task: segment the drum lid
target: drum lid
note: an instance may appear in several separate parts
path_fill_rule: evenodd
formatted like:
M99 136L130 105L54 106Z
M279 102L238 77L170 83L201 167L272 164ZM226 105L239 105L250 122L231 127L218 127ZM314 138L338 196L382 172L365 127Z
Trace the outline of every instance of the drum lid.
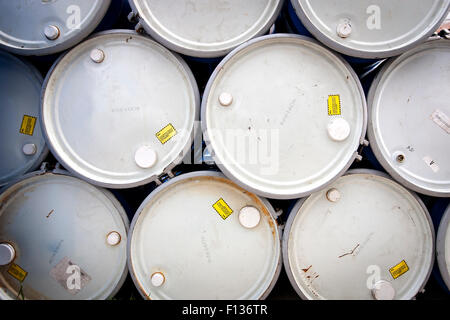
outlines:
M450 196L450 123L450 106L448 102L448 90L445 90L450 82L450 42L443 40L432 40L402 55L383 67L371 86L368 99L369 109L369 124L368 135L371 145L376 157L387 171L397 180L409 188L421 193L433 196L446 197Z
M258 38L243 45L228 55L217 67L207 86L202 103L202 125L206 141L218 166L230 179L250 191L269 198L291 199L308 195L330 183L347 169L356 157L358 148L364 139L367 119L365 97L357 76L344 60L309 38L299 36L278 34Z
M429 214L420 199L385 175L369 170L355 170L340 178L328 188L299 201L290 214L285 230L283 241L283 253L285 266L292 284L301 297L308 299L374 299L374 295L390 293L392 299L411 299L423 288L429 277L434 259L434 231Z
M15 53L25 55L46 55L56 53L72 47L81 41L91 33L100 23L108 10L111 0L60 0L56 1L50 0L35 1L23 0L6 1L0 1L0 11L2 15L0 21L0 47Z
M176 177L157 188L144 202L138 210L133 220L128 245L129 259L128 263L130 272L136 285L143 297L154 300L165 299L225 299L229 300L246 299L261 299L267 296L276 282L281 266L281 246L278 228L273 216L273 210L268 202L240 188L219 173L209 172L195 172Z
M140 22L146 31L159 42L171 49L186 55L205 58L218 57L223 56L234 48L248 40L265 33L275 21L282 7L283 1L279 0L232 0L228 1L206 0L195 1L181 0L174 2L163 0L134 0L129 2L139 16Z
M298 16L308 30L323 43L335 50L350 56L368 59L379 59L398 55L414 47L423 42L436 31L446 16L449 9L450 0L410 0L406 1L364 0L354 1L350 0L330 1L300 0L290 0Z
M128 225L128 220L122 207L109 191L97 188L81 180L67 175L51 173L36 172L28 175L22 180L8 187L0 196L0 246L4 247L10 244L13 248L13 262L0 267L0 299L25 299L38 300L43 299L62 300L107 299L116 293L124 281L127 273L126 262L126 248Z
M47 141L54 154L64 167L73 173L94 184L112 188L130 188L153 181L183 159L184 155L190 150L193 138L194 122L198 118L199 96L197 85L189 68L180 58L149 38L128 30L115 30L97 34L73 49L55 63L45 82L42 103L42 117Z

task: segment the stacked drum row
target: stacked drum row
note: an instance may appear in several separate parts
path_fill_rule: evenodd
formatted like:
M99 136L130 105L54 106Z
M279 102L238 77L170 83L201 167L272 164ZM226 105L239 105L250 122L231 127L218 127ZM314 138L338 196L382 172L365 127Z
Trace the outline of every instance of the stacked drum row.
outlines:
M447 18L450 0L391 1L235 0L129 0L4 1L0 0L0 285L0 299L105 299L115 297L129 273L139 293L146 299L265 299L274 287L283 267L295 291L304 299L412 299L423 290L432 272L445 291L450 287L450 79L450 33Z

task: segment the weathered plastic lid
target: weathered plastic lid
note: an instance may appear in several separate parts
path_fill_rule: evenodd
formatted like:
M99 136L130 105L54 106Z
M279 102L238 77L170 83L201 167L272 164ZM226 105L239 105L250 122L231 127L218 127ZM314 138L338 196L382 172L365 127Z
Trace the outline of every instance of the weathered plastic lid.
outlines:
M233 51L219 64L208 83L202 103L202 126L206 141L218 166L233 181L252 192L270 198L296 198L307 195L323 187L345 172L357 155L357 150L365 135L367 116L365 97L357 76L344 60L311 39L295 35L277 34L252 40Z
M436 31L446 16L449 8L450 0L419 0L397 1L371 0L342 0L338 1L296 0L290 0L298 16L307 29L319 40L336 51L352 56L369 59L383 58L398 55L410 49L424 41Z
M281 9L283 1L279 0L232 0L228 1L206 0L195 1L183 0L174 2L165 0L129 0L134 12L139 15L139 24L153 37L162 44L171 49L186 55L206 58L223 56L239 45L251 39L267 32L276 19Z
M106 13L110 4L111 0L60 0L56 1L52 0L33 1L17 0L12 1L0 1L0 47L15 53L25 55L46 55L62 51L71 47L77 44L92 32L102 20Z
M42 121L49 147L63 166L75 174L92 183L110 188L126 188L141 185L152 181L182 160L183 156L191 148L194 123L198 116L199 102L198 88L190 70L182 60L160 45L148 38L131 31L117 30L97 34L73 49L55 64L45 81L42 103Z
M128 222L125 212L109 191L97 188L79 179L62 174L37 172L28 175L22 180L8 187L0 196L0 263L8 255L13 257L13 261L4 265L0 265L0 299L25 299L36 300L45 299L66 300L105 299L113 296L119 289L125 280L127 272L126 259L126 249Z
M42 85L42 77L36 69L30 64L0 50L0 134L2 141L0 145L0 186L38 167L48 153L44 138L41 129L39 121L39 115L40 93Z
M368 99L369 109L369 125L368 136L376 158L393 177L405 186L418 192L433 196L450 197L450 117L450 106L448 98L448 86L450 82L450 42L443 40L432 40L402 55L383 67L371 86Z
M281 248L279 232L272 207L267 200L258 197L240 188L217 172L195 172L179 176L163 184L150 194L138 210L133 220L128 243L128 266L136 287L144 298L155 300L164 299L209 299L213 300L262 299L268 295L275 284L281 268Z
M446 210L439 225L439 227L436 242L436 251L438 266L442 277L448 289L450 290L450 204Z
M283 252L284 264L290 280L297 293L304 299L400 299L412 299L425 285L429 277L434 259L434 231L429 214L420 199L387 176L371 170L355 170L340 178L328 188L299 201L291 212L286 225L283 238ZM339 194L338 201L333 194Z

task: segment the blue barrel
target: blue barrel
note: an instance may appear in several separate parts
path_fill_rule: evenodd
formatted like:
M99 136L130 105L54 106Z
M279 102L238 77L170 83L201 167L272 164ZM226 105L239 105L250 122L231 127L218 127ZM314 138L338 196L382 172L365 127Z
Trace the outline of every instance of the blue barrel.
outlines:
M8 53L0 50L0 134L2 138L2 142L0 145L0 186L4 185L28 172L37 169L48 154L48 149L43 136L40 123L40 114L39 110L40 102L40 94L43 80L41 75L31 64Z

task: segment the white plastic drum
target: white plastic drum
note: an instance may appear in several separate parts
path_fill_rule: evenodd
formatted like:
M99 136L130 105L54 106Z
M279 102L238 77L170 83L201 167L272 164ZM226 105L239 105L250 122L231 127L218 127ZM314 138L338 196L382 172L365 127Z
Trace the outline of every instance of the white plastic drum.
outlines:
M446 16L449 8L450 0L413 0L403 1L381 0L324 0L320 1L314 0L290 0L299 18L308 30L319 40L329 47L346 55L368 59L384 58L398 55L416 46L424 41L436 31Z
M429 277L434 259L434 231L428 211L419 198L392 180L388 176L372 170L353 170L327 188L299 201L290 213L283 236L283 254L285 269L294 288L303 299L385 300L394 299L412 299L423 289Z
M182 60L160 45L148 38L131 31L123 30L115 30L97 34L76 47L54 64L45 81L42 102L42 118L43 126L50 149L63 166L76 175L94 184L112 188L126 188L133 187L153 181L182 161L183 156L190 150L193 138L194 122L198 118L199 96L197 85L190 70Z
M304 196L324 187L346 171L357 156L357 150L364 141L367 120L365 97L357 76L345 61L310 38L295 35L277 34L252 40L234 50L219 64L208 83L202 103L202 126L206 142L217 164L227 176L242 187L259 195L271 198L286 199Z
M43 299L64 300L106 299L114 296L123 284L127 275L126 256L127 233L129 223L123 208L110 192L100 189L60 171L52 173L38 172L28 175L22 180L8 187L0 196L0 299L14 299L39 300Z
M15 53L23 55L47 55L62 51L76 45L92 32L102 20L108 10L111 0L40 0L0 0L0 47Z
M438 266L442 277L448 289L450 290L450 204L446 210L443 216L439 226L436 242L436 251Z
M371 86L368 99L369 109L369 116L368 137L375 155L384 168L398 181L414 191L433 196L444 197L450 197L450 105L448 101L450 77L450 42L446 40L432 40L400 56L383 67Z
M171 49L186 55L204 58L219 57L224 55L239 45L253 38L266 33L275 21L281 9L283 1L279 0L230 0L226 1L208 0L198 0L194 1L186 0L171 1L163 0L129 0L134 12L138 15L139 23L149 34L162 44Z
M41 129L39 118L40 93L43 79L39 72L30 64L0 50L0 134L2 141L0 145L0 186L38 167L48 153L44 138Z
M242 189L217 172L195 172L179 176L165 183L149 195L137 212L133 220L128 241L128 266L136 287L144 298L153 300L170 299L249 300L266 298L274 286L281 268L281 248L279 232L272 207L267 200L258 197Z

